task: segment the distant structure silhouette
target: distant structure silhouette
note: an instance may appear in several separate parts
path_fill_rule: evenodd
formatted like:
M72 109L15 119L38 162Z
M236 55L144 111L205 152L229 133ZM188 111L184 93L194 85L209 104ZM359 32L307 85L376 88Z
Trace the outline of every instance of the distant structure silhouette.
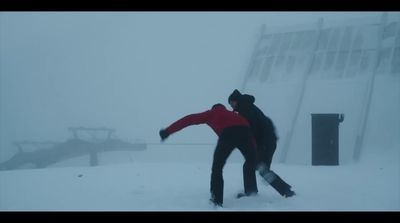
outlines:
M147 145L144 143L129 143L114 137L115 130L110 128L97 128L73 127L68 130L72 132L73 138L61 143L51 142L46 142L24 141L14 142L18 149L18 152L8 160L0 164L0 170L9 170L18 169L25 165L32 164L36 168L44 168L50 165L61 161L80 156L89 155L90 166L97 166L99 163L98 158L98 154L102 152L113 151L139 151L147 149ZM85 133L91 135L92 139L83 139L82 136ZM35 151L24 151L23 147L34 147ZM103 139L96 137L94 137L100 133L106 136Z

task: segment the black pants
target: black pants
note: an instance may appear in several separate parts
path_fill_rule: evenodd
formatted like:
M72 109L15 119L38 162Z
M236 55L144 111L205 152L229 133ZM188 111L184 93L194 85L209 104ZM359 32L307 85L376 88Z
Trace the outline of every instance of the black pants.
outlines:
M219 137L214 153L211 177L210 190L215 202L222 205L223 201L223 190L224 186L223 175L223 168L229 156L234 149L238 148L244 157L245 161L243 167L243 176L245 192L246 193L258 192L257 187L255 171L256 163L256 151L255 146L252 141L252 136L249 128L244 126L235 126L226 128Z
M258 147L257 148L257 169L261 177L279 193L283 196L286 196L290 191L291 186L287 183L278 175L273 171L271 169L271 165L274 153L276 149L276 141L265 141L261 143L260 142Z
M267 142L259 143L259 145L257 147L257 166L262 165L266 165L264 166L268 169L270 169L270 168L275 150L277 145L275 140L275 142Z

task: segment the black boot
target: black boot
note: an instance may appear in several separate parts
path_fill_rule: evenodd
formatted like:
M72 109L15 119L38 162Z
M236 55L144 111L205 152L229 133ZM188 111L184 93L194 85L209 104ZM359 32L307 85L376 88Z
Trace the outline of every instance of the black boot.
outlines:
M286 198L291 197L295 195L296 195L296 193L290 189L285 193L284 197L285 195Z
M277 174L270 170L266 170L264 171L260 171L260 174L264 179L267 182L279 193L281 194L281 196L287 197L291 197L295 195L295 192L291 190L291 186L288 184L282 179Z
M237 194L236 198L238 198L238 199L242 197L251 196L255 196L259 193L255 192L249 193L246 193L241 192Z
M284 181L283 181L277 174L275 178L270 184L277 192L281 194L281 196L287 197L291 197L295 195L295 192L291 190L291 186Z
M223 207L222 204L222 202L216 201L215 197L213 194L210 199L210 203L215 207Z

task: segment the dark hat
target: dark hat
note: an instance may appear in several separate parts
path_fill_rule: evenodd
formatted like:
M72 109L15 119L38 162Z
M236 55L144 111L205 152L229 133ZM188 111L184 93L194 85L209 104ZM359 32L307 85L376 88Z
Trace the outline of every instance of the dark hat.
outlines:
M231 101L237 101L242 94L236 89L231 93L231 94L228 99L228 103Z
M226 108L223 104L219 103L215 104L212 106L212 109L214 109L218 107L222 107L226 109Z

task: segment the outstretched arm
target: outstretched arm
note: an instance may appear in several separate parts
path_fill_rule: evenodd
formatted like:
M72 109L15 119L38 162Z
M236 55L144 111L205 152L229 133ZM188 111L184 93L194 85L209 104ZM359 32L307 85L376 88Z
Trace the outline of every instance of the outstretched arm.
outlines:
M164 129L160 130L160 136L162 140L164 140L170 135L178 131L191 125L205 124L209 119L211 110L208 110L208 111L200 113L188 115L171 124L170 126Z

